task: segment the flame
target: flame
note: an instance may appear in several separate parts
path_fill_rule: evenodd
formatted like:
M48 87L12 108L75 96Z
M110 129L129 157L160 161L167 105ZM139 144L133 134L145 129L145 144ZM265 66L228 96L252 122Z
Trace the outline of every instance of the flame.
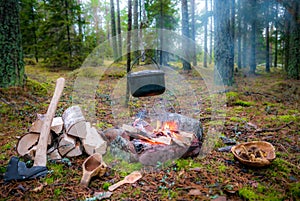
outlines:
M164 123L162 127L162 131L163 130L178 131L178 124L176 122L172 121L168 121L164 122Z

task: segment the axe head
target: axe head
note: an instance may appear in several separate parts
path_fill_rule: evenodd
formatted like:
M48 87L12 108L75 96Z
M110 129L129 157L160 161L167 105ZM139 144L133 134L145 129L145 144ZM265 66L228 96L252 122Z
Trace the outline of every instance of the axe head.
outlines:
M26 164L23 162L21 160L20 162L18 157L13 156L10 160L7 167L6 171L4 175L4 181L6 182L14 180L19 181L28 180L46 176L46 175L48 172L48 171L47 167L41 166L34 166L30 168L27 168Z

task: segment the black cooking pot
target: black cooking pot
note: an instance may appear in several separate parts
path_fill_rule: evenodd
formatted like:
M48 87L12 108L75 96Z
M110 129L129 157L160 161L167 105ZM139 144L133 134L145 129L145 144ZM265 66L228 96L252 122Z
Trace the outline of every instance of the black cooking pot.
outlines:
M143 55L141 55L135 59L131 67L127 73L127 79L129 90L132 96L135 97L142 97L159 95L164 93L165 91L165 84L164 71L162 71L157 63L154 59L150 57L152 62L156 67L158 69L152 70L144 70L136 72L131 72L131 71L133 67Z

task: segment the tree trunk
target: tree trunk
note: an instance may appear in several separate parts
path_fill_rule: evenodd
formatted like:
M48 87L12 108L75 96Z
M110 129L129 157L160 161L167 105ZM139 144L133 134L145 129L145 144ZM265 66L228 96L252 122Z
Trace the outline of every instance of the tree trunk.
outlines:
M132 22L132 0L128 0L128 22L127 43L127 71L128 73L130 69L131 59L131 38Z
M203 67L207 67L207 54L208 50L207 45L207 33L208 19L207 15L208 11L207 0L205 0L205 10L206 16L204 20L204 54L203 63Z
M128 0L128 21L127 44L127 74L130 70L131 64L131 37L132 21L132 0ZM126 108L128 106L129 98L129 88L128 83L127 81L126 92L126 99L125 104Z
M34 37L34 53L36 62L38 63L38 56L37 41L36 27L35 16L34 7L32 3L31 5L31 17L33 25L32 30Z
M275 42L274 47L275 45L274 56L274 65L275 69L277 67L278 59L278 11L279 7L277 1L276 3L276 9L275 13L276 11L275 22L275 39L274 44Z
M65 0L65 9L66 25L67 34L68 48L69 54L68 63L68 67L71 67L72 61L72 50L71 43L70 28L69 23L70 25L69 20L69 14L68 10L69 12L68 0Z
M191 38L194 42L193 47L192 45L193 51L193 53L192 57L193 55L192 61L194 66L198 65L197 64L196 46L195 39L196 32L195 27L195 0L191 0ZM206 1L207 3L207 0Z
M265 54L266 58L266 72L270 72L270 46L269 41L270 43L269 38L269 26L267 21L266 32L266 56Z
M133 31L134 29L133 34L133 44L134 54L134 58L137 58L139 56L139 52L138 49L139 45L138 32L139 34L138 27L139 29L138 24L138 0L133 0Z
M270 32L269 29L270 29L269 24L269 4L270 3L266 2L267 6L266 7L266 56L265 54L266 58L266 72L270 72L270 47L269 32Z
M293 15L294 16L289 19L291 20L290 27L291 40L290 41L290 53L288 59L290 60L288 66L287 70L288 78L296 79L299 80L300 78L299 72L300 70L300 28L299 24L300 14L299 9L300 11L300 2L293 1L292 5L292 9L293 7L295 12Z
M117 0L117 24L118 30L117 28L118 36L118 53L121 58L122 55L122 41L121 30L121 26L120 11L120 3L119 1L121 0Z
M188 7L187 0L181 0L182 4L182 35L186 37L189 37L189 26L188 11ZM190 61L185 60L188 59L190 56L188 52L190 47L188 45L190 44L182 44L184 52L185 57L186 58L182 59L183 67L184 70L191 70L191 66Z
M82 41L83 37L83 33L82 20L81 12L79 12L78 15L78 21L77 19L78 23L78 30L81 41ZM77 0L77 6L80 6L82 4L81 0Z
M249 53L250 53L248 49L250 49L249 46L250 43L248 41L250 40L248 39L249 35L248 36L249 31L247 21L247 17L245 12L245 7L247 7L246 3L247 3L248 0L242 0L241 3L241 8L239 8L243 10L243 12L241 14L241 31L242 49L241 57L242 68L246 68L248 66L249 60L248 62L249 57Z
M255 74L256 68L256 16L257 18L256 9L256 0L249 0L251 3L251 8L253 12L252 11L251 22L251 37L250 35L251 41L251 49L249 65L250 63L250 69L249 73L251 74Z
M241 2L239 1L237 1L238 16L237 34L237 38L238 54L237 52L238 57L237 66L238 64L238 69L241 69L242 67L242 54L241 56L242 52L241 50L242 40L242 35L241 37L242 29L241 24L242 16L241 11L242 13L241 8Z
M20 22L19 15L20 9L18 0L1 0L0 3L0 49L0 88L4 87L17 86L22 86L25 81L24 70L23 53L21 43Z
M289 14L288 14L286 10L285 13L285 24L284 22L285 29L285 33L284 48L285 46L284 51L284 55L285 53L284 59L285 57L284 63L284 67L286 72L288 72L289 61L290 53L290 23L291 20L289 19L291 18Z
M164 43L163 32L164 24L163 26L164 21L163 8L163 3L164 2L160 1L160 13L159 26L160 30L159 34L160 42L160 49L159 53L160 57L159 56L160 60L160 65L163 65L164 61L164 57L163 53Z
M226 1L220 0L214 0L214 15L215 39L214 44L215 74L215 83L219 85L223 85L222 84L230 86L233 84L233 71L232 67L233 59L232 55L233 41L231 32L230 19L230 5Z
M113 56L115 62L118 58L118 50L116 36L116 28L115 15L114 0L110 0L111 17L111 24L112 40Z
M231 58L233 58L229 61L231 62L230 65L232 70L232 74L233 74L234 68L234 56L235 50L234 52L235 48L235 0L231 0L231 14L230 18L231 16L230 28L230 32L232 40L231 54Z
M213 63L212 62L213 54L212 56L213 50L213 16L211 16L210 27L210 49L209 60L209 64ZM210 11L212 12L213 10L213 0L210 1L211 7Z

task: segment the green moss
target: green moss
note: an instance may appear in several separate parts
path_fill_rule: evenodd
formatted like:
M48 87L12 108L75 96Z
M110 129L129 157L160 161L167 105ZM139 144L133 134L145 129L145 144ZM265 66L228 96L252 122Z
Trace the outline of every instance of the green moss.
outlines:
M282 122L289 123L287 122L295 121L295 122L300 118L293 115L280 115L282 116L278 116L278 119Z
M254 105L254 103L252 102L240 100L239 99L235 101L234 104L234 105L246 107L249 107Z
M243 122L247 122L247 119L244 117L232 117L231 116L230 121L235 122L242 123Z
M295 115L293 114L298 115L300 113L299 110L293 109L289 110L288 109L288 114L291 115Z
M274 175L272 176L276 176L280 175L286 178L288 178L288 175L289 177L291 171L292 171L290 167L287 165L290 163L285 160L280 158L276 158L272 163L272 164L268 170L269 174Z
M248 187L243 187L245 188L241 188L238 192L239 196L247 200L251 200L249 201L256 200L257 200L261 197L255 193L252 189Z
M141 194L141 189L138 188L133 191L133 195L136 196Z
M170 199L168 200L176 199L177 196L178 198L178 193L172 190L167 189L163 189L158 192L161 194L161 198L164 199Z
M178 169L180 170L184 169L188 169L189 166L190 168L190 160L186 159L179 159L175 161L175 163Z
M26 81L26 86L32 93L32 94L40 96L46 96L48 94L48 90L50 87L50 85L45 83L41 83L35 80L33 80L29 78Z
M239 97L239 93L235 92L227 92L226 94L226 98L229 100L235 100Z
M49 178L45 178L44 182L48 184L49 185L54 183L54 178L52 177L47 177Z
M268 102L264 102L263 105L271 107L276 107L276 104Z
M62 192L62 189L57 187L57 188L54 189L54 194L57 199L61 194Z
M270 201L274 201L279 200L277 201L283 200L282 194L281 196L280 193L270 188L268 188L260 184L259 183L256 189L254 189L249 187L245 187L241 188L238 192L239 196L246 200L252 201L253 200L259 200Z
M295 198L295 200L300 200L300 183L299 182L291 184L291 186L289 190L291 195L291 197Z
M108 182L104 182L102 186L103 190L108 190L108 187L112 185Z
M36 65L37 64L35 60L36 59L28 58L24 58L25 64L26 65Z
M0 104L0 114L4 114L4 115L9 113L13 110L12 109L9 105L5 104Z
M43 179L43 181L48 183L48 181L51 185L51 183L55 183L56 180L60 179L62 181L66 181L68 178L65 177L67 173L67 172L64 168L64 164L61 164L49 163L49 170L53 171L52 172L52 174L46 175L48 176Z
M101 129L104 129L111 128L114 126L112 124L104 122L100 122L96 124L97 127Z
M208 124L210 126L220 126L224 125L224 122L221 120L211 120L213 121L209 121Z
M7 150L11 149L12 145L9 143L6 144L1 147L1 151L3 152Z
M218 167L218 171L222 173L226 172L227 168L227 166L222 163L222 165L221 163Z

